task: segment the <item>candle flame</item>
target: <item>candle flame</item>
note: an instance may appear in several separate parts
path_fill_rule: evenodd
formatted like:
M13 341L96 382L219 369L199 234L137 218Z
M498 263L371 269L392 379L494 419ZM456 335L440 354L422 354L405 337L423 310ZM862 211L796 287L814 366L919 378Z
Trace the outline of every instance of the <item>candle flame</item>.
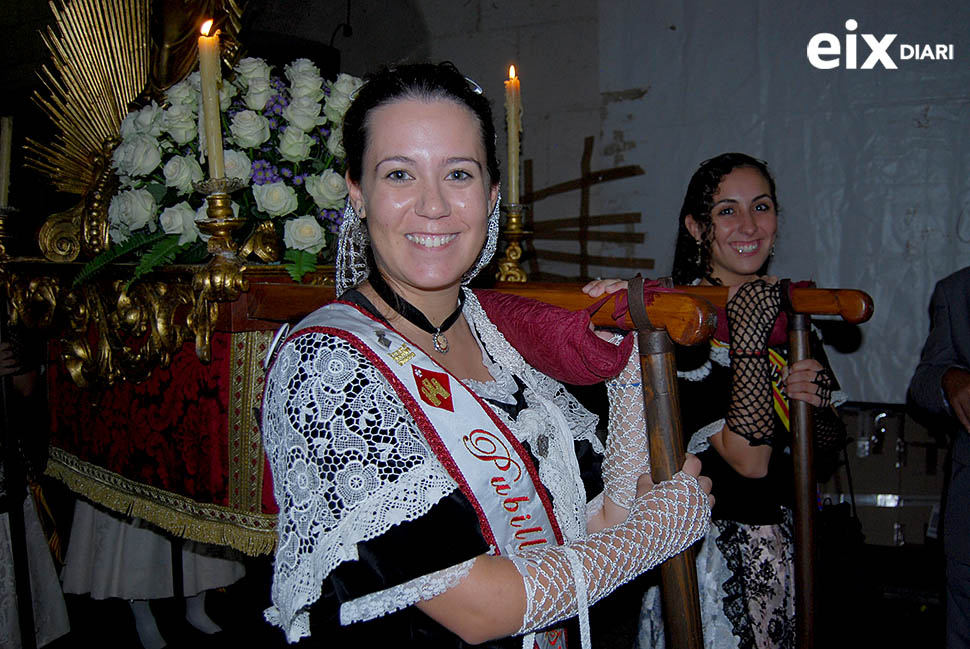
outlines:
M201 28L201 32L203 36L209 36L209 34L213 24L213 20L209 19L203 23Z
M516 78L516 70L514 65L510 65L509 70L509 79L511 80Z

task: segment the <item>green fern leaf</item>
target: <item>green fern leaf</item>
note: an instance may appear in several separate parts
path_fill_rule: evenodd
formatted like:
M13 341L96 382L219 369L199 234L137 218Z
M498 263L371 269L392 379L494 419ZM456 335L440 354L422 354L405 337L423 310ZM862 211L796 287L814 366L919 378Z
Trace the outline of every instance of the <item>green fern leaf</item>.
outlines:
M138 233L131 236L123 243L112 245L112 247L96 256L83 267L73 281L72 286L74 288L89 280L95 275L103 270L106 266L131 253L154 243L167 236L160 230L153 233Z
M301 250L291 249L287 249L284 258L288 262L285 267L294 281L300 283L304 275L316 270L316 254Z
M179 234L165 235L155 245L140 258L139 263L135 269L133 274L126 284L126 290L138 279L163 265L172 263L180 252L192 246L194 242L179 243Z

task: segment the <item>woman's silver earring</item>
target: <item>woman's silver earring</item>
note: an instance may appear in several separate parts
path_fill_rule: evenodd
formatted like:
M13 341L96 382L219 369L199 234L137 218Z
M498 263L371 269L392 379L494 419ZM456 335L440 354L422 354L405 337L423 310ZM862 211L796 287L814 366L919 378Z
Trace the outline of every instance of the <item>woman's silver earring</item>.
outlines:
M695 239L695 243L697 247L696 252L696 264L699 268L703 263L703 254L702 247L700 241Z
M770 250L769 254L769 258L773 257L775 254L775 244L773 243Z
M474 265L463 275L462 284L467 285L490 261L494 255L496 250L499 231L500 215L501 196L500 193L497 197L495 204L488 217L486 240Z
M362 282L368 276L370 271L366 251L369 244L369 238L360 216L348 198L338 236L335 281L338 295Z

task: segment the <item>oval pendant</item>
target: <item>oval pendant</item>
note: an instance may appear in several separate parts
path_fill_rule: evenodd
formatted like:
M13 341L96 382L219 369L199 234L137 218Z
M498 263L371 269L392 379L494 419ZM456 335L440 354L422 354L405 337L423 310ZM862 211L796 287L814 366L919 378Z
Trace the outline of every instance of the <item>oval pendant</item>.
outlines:
M436 332L433 336L433 343L434 349L438 352L442 354L446 354L449 349L449 343L445 335L440 332Z

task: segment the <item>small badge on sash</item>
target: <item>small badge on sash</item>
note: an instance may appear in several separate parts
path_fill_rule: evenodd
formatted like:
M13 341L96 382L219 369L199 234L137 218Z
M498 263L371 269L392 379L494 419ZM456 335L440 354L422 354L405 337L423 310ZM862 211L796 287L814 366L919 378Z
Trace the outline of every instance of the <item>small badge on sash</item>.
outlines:
M421 399L430 406L454 412L448 374L412 366L412 370Z
M402 367L412 360L415 356L415 354L406 344L402 344L398 349L389 353L390 357Z

